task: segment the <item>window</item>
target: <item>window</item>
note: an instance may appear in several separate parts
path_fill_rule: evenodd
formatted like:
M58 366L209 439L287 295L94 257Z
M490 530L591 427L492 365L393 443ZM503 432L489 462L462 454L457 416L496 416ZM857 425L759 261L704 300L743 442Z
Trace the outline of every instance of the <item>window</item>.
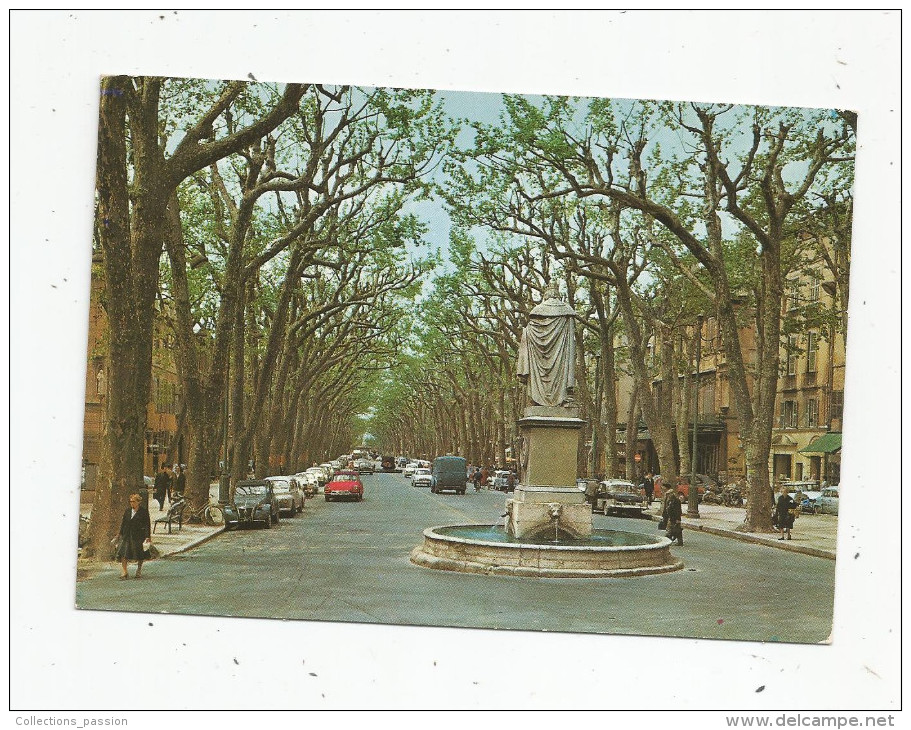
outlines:
M818 424L819 420L818 403L817 399L811 398L806 401L805 416L805 426L808 428L815 428Z
M800 303L799 292L799 285L800 283L798 279L788 280L786 284L786 295L787 307L789 311L797 309Z
M796 375L797 346L797 339L795 335L789 335L787 342L787 350L786 373L788 375Z
M797 428L797 402L793 400L786 400L782 402L780 417L780 428Z
M832 391L831 396L831 418L841 420L843 417L843 391Z
M700 383L699 406L699 412L700 416L713 416L715 412L715 381L714 377L707 376L703 376Z
M807 373L815 373L817 369L818 334L814 332L810 332L807 336L808 337L807 356Z
M809 302L814 303L819 302L820 286L821 281L818 275L814 275L810 281L809 290Z

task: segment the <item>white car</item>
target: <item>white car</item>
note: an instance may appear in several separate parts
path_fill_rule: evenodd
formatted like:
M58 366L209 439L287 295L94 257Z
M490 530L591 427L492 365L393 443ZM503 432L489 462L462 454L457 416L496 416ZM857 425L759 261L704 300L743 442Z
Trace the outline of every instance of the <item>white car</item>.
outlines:
M627 480L615 479L610 479L599 482L595 505L592 511L599 511L606 515L613 513L620 515L640 516L646 505L644 495L640 493L639 487Z
M318 487L323 487L327 483L329 478L327 476L325 470L318 466L314 466L307 469L306 473L314 475L316 478L318 483Z
M311 497L318 493L319 482L315 474L304 472L295 474L294 477L303 491L306 498L307 497Z
M404 468L403 475L407 478L411 478L414 474L418 467L418 462L408 462Z
M824 488L816 501L816 505L818 513L839 515L839 488L838 485Z
M265 479L272 484L278 511L287 513L292 517L303 511L305 497L298 485L297 479L290 476L272 476Z
M430 469L424 468L419 468L415 470L412 480L412 487L433 487L433 477Z
M323 469L326 475L326 481L328 481L334 476L336 469L330 462L326 462L319 465L319 467Z
M371 474L375 474L375 465L373 461L363 458L361 458L355 462L354 468L360 473L363 474L367 473Z

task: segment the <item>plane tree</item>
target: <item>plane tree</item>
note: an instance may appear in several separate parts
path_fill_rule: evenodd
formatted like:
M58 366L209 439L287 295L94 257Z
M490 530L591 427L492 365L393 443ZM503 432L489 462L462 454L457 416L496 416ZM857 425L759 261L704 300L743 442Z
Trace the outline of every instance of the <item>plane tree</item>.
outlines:
M156 302L162 249L167 230L167 208L178 186L189 177L270 133L295 112L308 86L292 83L270 95L257 114L239 114L238 124L229 130L225 120L260 90L247 82L213 83L145 76L113 76L102 78L99 111L99 138L96 177L96 246L101 255L105 289L102 302L109 322L109 343L106 366L108 388L106 426L102 436L101 461L86 554L102 561L109 556L108 544L117 531L120 508L142 483L147 404L150 390ZM182 107L167 126L162 111L170 97L180 98Z
M176 195L171 200L169 249L178 359L182 361L189 439L188 497L193 505L207 500L209 479L222 443L224 402L231 401L229 453L235 480L242 475L256 435L270 432L262 423L275 373L280 371L292 302L303 277L323 268L339 267L342 258L375 248L401 248L415 232L413 220L399 214L406 198L422 194L423 180L447 140L440 112L427 93L315 87L308 90L298 110L276 134L266 135L220 164L213 164L191 181L208 199L212 235L198 252L218 265L212 267L212 286L218 293L218 308L206 358L201 358L193 332L196 323L189 307L184 237L190 235ZM267 331L255 327L257 281L264 272L278 273L282 283L276 287ZM261 337L255 344L249 340L254 334ZM247 387L252 397L243 399Z

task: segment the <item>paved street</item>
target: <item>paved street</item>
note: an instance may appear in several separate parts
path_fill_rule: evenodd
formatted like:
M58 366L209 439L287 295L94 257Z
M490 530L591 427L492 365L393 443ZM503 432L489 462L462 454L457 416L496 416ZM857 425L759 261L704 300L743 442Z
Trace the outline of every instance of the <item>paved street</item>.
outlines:
M445 524L495 522L503 512L504 494L490 491L438 495L414 487L400 474L364 475L365 499L360 503L325 503L321 496L307 501L304 513L273 528L226 532L187 552L147 564L141 581L118 581L116 567L77 584L77 605L84 609L434 625L803 642L825 641L831 628L835 561L689 530L683 548L672 548L686 565L679 573L625 579L528 579L441 572L412 566L408 557L426 527ZM595 516L595 526L655 534L655 522Z

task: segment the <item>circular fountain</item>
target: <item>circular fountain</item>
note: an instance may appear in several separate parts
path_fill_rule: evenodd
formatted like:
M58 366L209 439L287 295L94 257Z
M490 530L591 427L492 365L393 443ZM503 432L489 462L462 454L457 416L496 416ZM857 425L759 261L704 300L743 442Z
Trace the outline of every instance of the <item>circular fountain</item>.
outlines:
M581 578L632 577L680 570L684 564L670 553L670 540L664 537L595 528L587 537L573 537L560 530L555 540L553 531L541 532L533 537L515 538L499 525L453 525L427 528L423 533L423 543L411 552L411 561L416 565L443 570L473 573L530 577Z

